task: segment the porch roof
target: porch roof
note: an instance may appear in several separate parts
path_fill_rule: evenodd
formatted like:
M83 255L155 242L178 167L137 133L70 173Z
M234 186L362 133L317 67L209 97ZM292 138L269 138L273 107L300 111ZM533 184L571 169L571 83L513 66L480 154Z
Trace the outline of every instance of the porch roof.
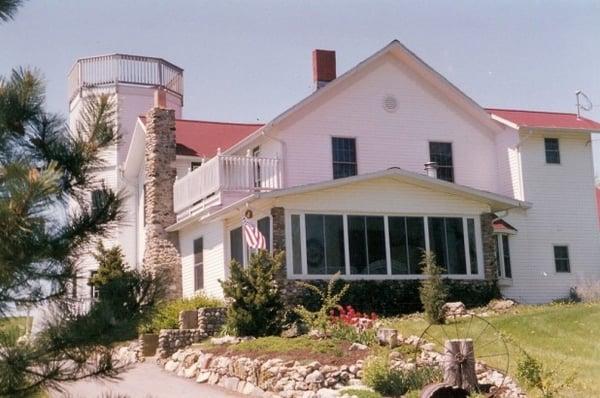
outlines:
M172 231L178 230L196 221L210 221L229 216L240 208L260 199L274 199L286 196L306 193L339 187L364 181L385 178L390 178L402 182L469 199L489 205L492 212L496 212L516 208L528 209L533 204L502 195L434 178L421 174L397 168L391 168L386 170L333 180L315 183L268 192L252 194L236 202L221 208L210 209L206 212L193 215L170 226L167 230Z

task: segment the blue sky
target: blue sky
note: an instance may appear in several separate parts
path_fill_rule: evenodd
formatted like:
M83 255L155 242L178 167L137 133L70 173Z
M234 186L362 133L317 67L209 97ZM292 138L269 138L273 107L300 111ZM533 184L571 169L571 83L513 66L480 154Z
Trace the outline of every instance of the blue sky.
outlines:
M483 106L550 110L575 111L575 91L582 88L598 106L585 115L600 120L600 2L596 1L316 1L145 1L29 0L18 13L15 21L0 25L0 74L6 74L13 66L26 65L39 67L46 77L48 106L51 111L67 112L66 74L77 57L116 52L163 57L185 69L185 118L244 121L268 120L312 91L311 51L315 48L336 49L339 74L397 38Z

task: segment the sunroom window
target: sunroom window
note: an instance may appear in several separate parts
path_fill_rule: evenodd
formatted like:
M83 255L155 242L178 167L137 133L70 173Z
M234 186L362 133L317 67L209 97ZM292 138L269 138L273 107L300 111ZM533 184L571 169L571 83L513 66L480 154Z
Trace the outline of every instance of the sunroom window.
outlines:
M344 258L344 243L343 220L342 216L336 215L329 215L307 214L305 219L306 227L306 252L307 270L309 274L334 274L337 272L345 273Z
M387 274L384 223L384 217L374 216L348 216L348 234L350 257L350 272L353 274Z
M392 274L421 274L421 270L420 263L422 259L422 253L425 248L424 222L423 217L388 217L391 266Z
M430 250L436 255L437 264L446 270L446 273L453 274L466 274L465 240L463 228L463 222L462 218L457 218L431 217L428 219Z
M288 219L289 223L288 234L290 241L287 248L291 265L290 272L295 275L320 276L339 272L350 277L367 277L380 278L385 275L398 278L422 274L421 263L423 252L428 249L437 255L438 264L444 268L447 274L468 276L480 274L479 267L481 260L478 219L471 217L446 217L338 214L291 214Z

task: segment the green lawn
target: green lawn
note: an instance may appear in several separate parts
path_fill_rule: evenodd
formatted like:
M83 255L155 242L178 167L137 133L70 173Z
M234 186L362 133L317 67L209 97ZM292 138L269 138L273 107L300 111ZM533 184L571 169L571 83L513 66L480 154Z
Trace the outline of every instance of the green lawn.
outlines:
M522 306L510 313L485 319L502 333L509 337L508 347L509 355L509 373L513 376L516 372L516 364L520 355L519 345L530 354L552 369L557 369L562 378L576 371L577 379L573 391L565 392L564 396L575 397L600 397L600 321L600 304L578 304L568 305ZM476 320L475 322L462 321L448 325L444 328L432 327L426 337L431 341L440 343L448 338L469 334L473 339L480 335L475 345L475 353L477 357L491 365L500 368L506 368L507 358L504 354L503 344L498 340L493 328L487 327L485 323ZM428 325L422 318L389 319L389 322L405 336L413 334L420 335Z

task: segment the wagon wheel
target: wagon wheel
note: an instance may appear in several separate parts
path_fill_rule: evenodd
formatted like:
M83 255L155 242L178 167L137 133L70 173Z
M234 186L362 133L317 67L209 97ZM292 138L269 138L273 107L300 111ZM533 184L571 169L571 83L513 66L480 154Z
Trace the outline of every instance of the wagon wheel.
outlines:
M419 365L424 348L432 349L431 346L423 347L427 344L434 344L434 350L445 354L445 341L460 340L472 340L472 351L456 355L455 362L461 363L470 355L474 356L476 362L483 362L489 368L498 372L502 375L500 384L496 381L493 385L495 391L502 390L509 368L510 355L505 337L495 326L485 319L474 314L468 314L463 316L447 315L445 324L430 324L422 333L419 338L415 355L415 364ZM478 392L489 390L490 385L477 385Z

